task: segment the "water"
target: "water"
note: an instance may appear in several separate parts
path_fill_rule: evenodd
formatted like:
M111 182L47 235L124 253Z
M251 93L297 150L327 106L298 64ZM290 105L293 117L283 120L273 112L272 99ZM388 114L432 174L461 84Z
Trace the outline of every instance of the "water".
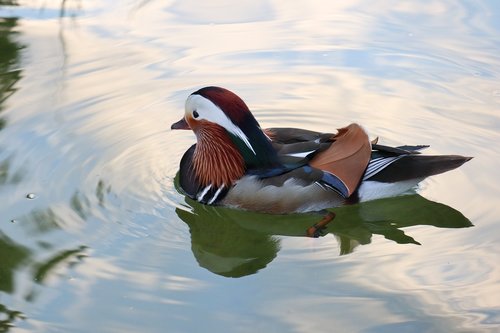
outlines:
M60 1L0 1L0 23L0 331L19 332L221 332L497 332L500 328L500 243L498 165L500 158L500 55L500 6L492 1L366 2L339 3L266 1L214 2L113 1L67 0L62 13ZM432 144L429 153L452 153L476 157L460 169L426 180L413 195L337 209L337 218L323 238L303 238L305 229L322 217L312 214L277 217L202 206L185 199L174 187L180 156L196 139L186 131L169 131L170 124L182 117L184 100L190 92L210 83L226 87L244 97L263 127L293 126L330 131L354 121L363 124L371 136L387 144Z

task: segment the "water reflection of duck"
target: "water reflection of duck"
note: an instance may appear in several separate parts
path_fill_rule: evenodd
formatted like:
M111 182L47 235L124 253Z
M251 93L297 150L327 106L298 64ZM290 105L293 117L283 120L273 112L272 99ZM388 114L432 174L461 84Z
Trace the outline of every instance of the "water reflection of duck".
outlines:
M205 204L240 208L248 210L272 213L283 213L315 211L354 202L360 202L398 195L407 191L426 177L454 169L471 158L456 155L426 156L418 152L427 146L412 146L390 147L371 142L363 129L355 123L338 130L337 134L315 132L301 129L277 128L262 130L244 102L235 94L223 88L215 87L205 87L191 94L186 101L185 114L181 120L172 125L172 129L193 129L198 141L183 156L180 166L180 187L190 198Z
M229 277L237 277L253 274L267 266L278 254L280 247L279 236L306 236L306 231L310 225L316 221L319 215L315 213L282 215L272 215L204 205L187 198L188 208L175 210L179 217L189 226L193 253L199 265L214 273ZM373 234L377 234L401 244L419 244L416 240L405 234L401 228L418 225L430 225L442 228L460 228L472 226L471 222L458 211L448 206L428 200L416 194L383 199L336 208L337 219L325 228L325 234L334 234L339 242L341 255L352 252L356 246L370 243Z

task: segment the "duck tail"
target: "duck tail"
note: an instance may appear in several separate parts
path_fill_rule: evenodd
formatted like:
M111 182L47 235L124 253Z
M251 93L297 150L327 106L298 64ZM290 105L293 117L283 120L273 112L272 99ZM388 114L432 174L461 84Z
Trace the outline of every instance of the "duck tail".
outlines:
M427 155L411 154L404 156L388 166L373 176L368 179L383 182L394 182L415 179L421 179L449 171L459 167L473 158L457 155L435 155L437 156Z

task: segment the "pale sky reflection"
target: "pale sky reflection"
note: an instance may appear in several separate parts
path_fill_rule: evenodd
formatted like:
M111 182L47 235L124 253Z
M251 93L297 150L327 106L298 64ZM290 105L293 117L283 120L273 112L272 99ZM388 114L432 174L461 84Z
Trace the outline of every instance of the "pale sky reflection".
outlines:
M432 253L432 245L427 243L431 249L417 248L413 245L408 245L406 250L401 246L396 247L378 239L375 253L373 247L358 248L357 252L347 258L336 260L334 258L322 259L322 253L317 251L311 252L309 260L301 263L308 272L313 281L302 286L303 292L311 292L311 297L291 298L270 297L266 304L264 314L284 322L298 332L325 332L332 327L341 327L343 331L362 331L379 326L380 331L388 331L394 325L400 329L407 324L414 328L418 322L422 330L432 327L432 331L450 331L471 330L488 327L488 320L481 309L494 308L498 305L497 294L500 271L492 262L492 255L487 250L467 249L468 255L464 255L463 248L444 254ZM332 267L330 272L321 269L321 276L314 275L314 262L319 260L325 265ZM313 292L318 288L323 291L320 296ZM348 296L343 296L343 290L348 290ZM281 290L275 292L280 295ZM290 287L286 285L280 288Z

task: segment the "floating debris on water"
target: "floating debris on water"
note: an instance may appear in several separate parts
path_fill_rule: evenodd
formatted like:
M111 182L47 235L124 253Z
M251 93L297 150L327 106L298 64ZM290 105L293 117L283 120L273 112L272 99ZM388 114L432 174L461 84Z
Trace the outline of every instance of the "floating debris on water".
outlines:
M26 198L31 199L35 199L36 197L37 196L33 193L28 193L26 196Z

